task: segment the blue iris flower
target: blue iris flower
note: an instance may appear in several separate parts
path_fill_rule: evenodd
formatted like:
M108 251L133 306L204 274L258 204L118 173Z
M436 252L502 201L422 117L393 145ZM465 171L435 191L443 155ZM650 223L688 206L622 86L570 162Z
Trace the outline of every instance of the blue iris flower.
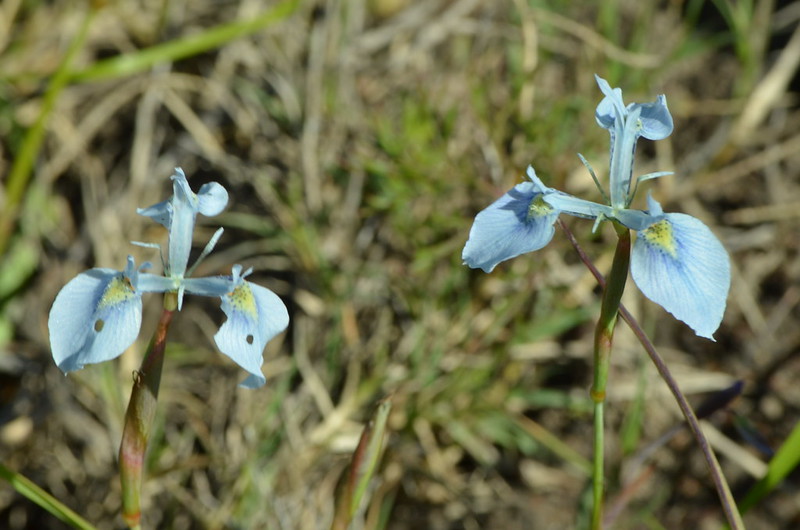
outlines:
M476 216L462 255L465 265L491 272L498 263L543 247L553 238L555 221L561 213L595 220L595 227L604 220L614 220L636 232L631 258L631 274L637 286L646 296L692 328L697 335L710 339L722 320L730 284L730 265L727 252L708 227L694 217L679 213L664 213L659 203L649 195L647 211L629 209L639 182L669 174L664 172L642 175L631 186L635 147L640 136L654 141L666 138L673 131L673 122L663 94L651 103L624 105L620 88L611 88L607 81L595 76L604 97L596 109L596 122L610 132L610 191L609 195L597 184L608 204L600 204L584 200L545 186L532 167L528 168L529 181L518 184Z
M172 177L174 194L170 199L136 212L163 224L169 232L168 258L164 263L164 276L146 273L149 262L137 268L132 257L128 257L126 268L122 271L104 268L95 268L80 274L63 287L53 303L48 323L52 353L56 364L65 373L83 368L87 364L98 363L116 358L134 342L140 330L143 292L177 292L179 311L185 293L220 298L222 309L227 318L214 337L219 350L251 374L240 385L249 388L258 388L266 382L261 370L263 351L268 341L285 329L289 321L288 311L278 296L270 290L245 280L251 269L243 273L241 265L235 265L230 276L190 278L192 271L213 248L222 233L221 228L216 232L195 264L187 271L197 213L210 217L218 214L227 206L228 194L224 187L214 182L203 185L197 195L192 191L182 170L177 167ZM159 248L155 244L137 243L143 246Z

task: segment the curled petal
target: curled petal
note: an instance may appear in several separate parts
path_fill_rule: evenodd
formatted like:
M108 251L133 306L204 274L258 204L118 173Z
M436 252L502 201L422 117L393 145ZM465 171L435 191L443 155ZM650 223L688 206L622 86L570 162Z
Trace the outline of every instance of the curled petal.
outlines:
M95 268L80 274L63 287L57 296L51 309L48 324L52 354L58 367L65 372L81 369L86 364L103 362L119 356L134 342L140 330L142 309L141 294L136 288L138 277L130 257L125 272L102 268Z
M558 216L559 212L542 199L543 193L537 193L533 181L519 184L477 215L462 253L462 259L470 268L480 268L489 273L500 262L543 247L552 239L554 232L553 226Z
M640 135L651 140L658 140L663 139L669 136L673 130L673 120L668 108L665 95L659 95L656 101L652 103L638 104L631 105L641 109L640 118L641 124Z
M728 255L721 243L702 222L686 214L670 213L648 227L638 232L631 258L631 274L638 287L646 296L692 328L698 336L712 339L722 319L730 284L730 265Z
M217 182L211 182L203 185L200 189L198 195L198 212L209 217L218 215L226 207L228 200L228 194L225 188Z
M239 385L248 388L257 388L263 385L266 381L261 371L263 360L262 354L267 342L287 328L289 320L288 312L284 304L276 294L263 287L243 280L239 274L241 267L235 266L233 280L238 285L229 293L222 296L222 309L228 318L214 337L218 349L251 374Z

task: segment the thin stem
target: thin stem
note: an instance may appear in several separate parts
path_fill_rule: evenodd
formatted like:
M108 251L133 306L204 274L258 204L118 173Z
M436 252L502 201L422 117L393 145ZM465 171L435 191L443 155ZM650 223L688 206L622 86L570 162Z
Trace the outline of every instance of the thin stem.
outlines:
M650 357L662 378L675 398L703 454L729 524L733 530L744 530L744 525L729 486L725 479L718 461L705 435L701 429L697 418L686 398L683 394L668 368L645 333L631 314L621 303L618 312L631 329ZM567 226L559 219L559 224L578 254L580 258L594 276L600 286L605 288L606 283L605 279L586 254Z
M120 477L122 488L123 519L129 528L140 529L141 513L140 496L145 455L155 414L165 351L167 332L177 305L177 297L175 293L166 293L164 301L164 308L153 338L143 359L139 370L134 373L134 383L126 415L119 455Z
M604 287L600 318L598 320L595 332L594 351L594 377L591 394L594 405L594 451L592 480L593 478L593 495L592 528L598 530L602 527L604 481L604 407L613 336L621 299L627 279L630 257L630 230L615 222L614 224L618 235L618 241L608 281Z

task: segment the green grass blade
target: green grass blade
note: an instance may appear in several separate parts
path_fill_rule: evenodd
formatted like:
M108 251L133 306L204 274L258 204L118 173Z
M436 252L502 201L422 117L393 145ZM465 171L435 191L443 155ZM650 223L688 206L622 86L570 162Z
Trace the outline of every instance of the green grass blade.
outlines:
M783 480L800 462L800 422L798 422L790 434L770 461L766 475L750 489L745 497L739 505L741 513L745 513L748 509L754 506L780 484Z
M100 61L81 71L72 73L71 80L77 82L97 81L121 78L144 71L159 63L170 62L189 57L221 46L233 40L252 34L283 20L292 14L299 4L299 0L286 0L258 16L217 26L204 32L150 47L134 53L124 54Z
M0 478L8 482L16 491L44 509L62 521L76 528L89 530L96 528L40 487L22 475L12 471L0 462Z

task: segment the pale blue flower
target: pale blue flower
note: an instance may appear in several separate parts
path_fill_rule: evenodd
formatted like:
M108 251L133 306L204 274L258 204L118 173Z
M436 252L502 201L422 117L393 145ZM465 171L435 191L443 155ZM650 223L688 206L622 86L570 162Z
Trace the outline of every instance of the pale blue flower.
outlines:
M149 263L137 269L131 256L124 271L96 268L80 274L66 285L57 296L50 313L48 324L52 351L56 365L65 372L81 369L84 365L109 360L118 356L134 342L140 330L142 308L141 295L148 292L176 292L180 311L184 293L220 298L227 319L215 336L215 341L222 352L251 374L240 386L255 388L264 384L265 379L261 372L262 354L267 342L286 328L289 321L288 312L281 299L270 290L244 280L251 270L242 274L240 265L234 265L231 276L190 278L193 269L212 250L222 231L218 230L191 269L187 270L195 221L198 213L208 216L218 215L228 202L228 193L218 182L203 185L198 194L193 193L182 170L177 167L173 177L173 196L168 200L138 211L165 226L169 232L168 258L164 262L164 276L141 272ZM143 246L154 247L159 245L138 243Z
M635 148L639 137L655 140L666 138L673 131L673 122L663 94L653 103L624 105L621 90L596 77L599 87L605 96L596 109L596 119L599 125L609 130L611 138L610 181L610 197L600 188L609 204L600 204L578 198L545 186L530 166L527 173L529 181L519 184L477 215L462 254L465 265L491 272L498 263L545 246L553 237L555 221L561 213L595 220L595 227L605 219L614 220L637 232L631 258L631 274L636 284L645 295L691 327L698 335L711 339L723 316L730 284L730 267L728 255L719 241L703 223L689 215L674 213L664 214L658 202L648 196L648 211L628 209L639 182L669 174L662 172L642 176L631 186Z

